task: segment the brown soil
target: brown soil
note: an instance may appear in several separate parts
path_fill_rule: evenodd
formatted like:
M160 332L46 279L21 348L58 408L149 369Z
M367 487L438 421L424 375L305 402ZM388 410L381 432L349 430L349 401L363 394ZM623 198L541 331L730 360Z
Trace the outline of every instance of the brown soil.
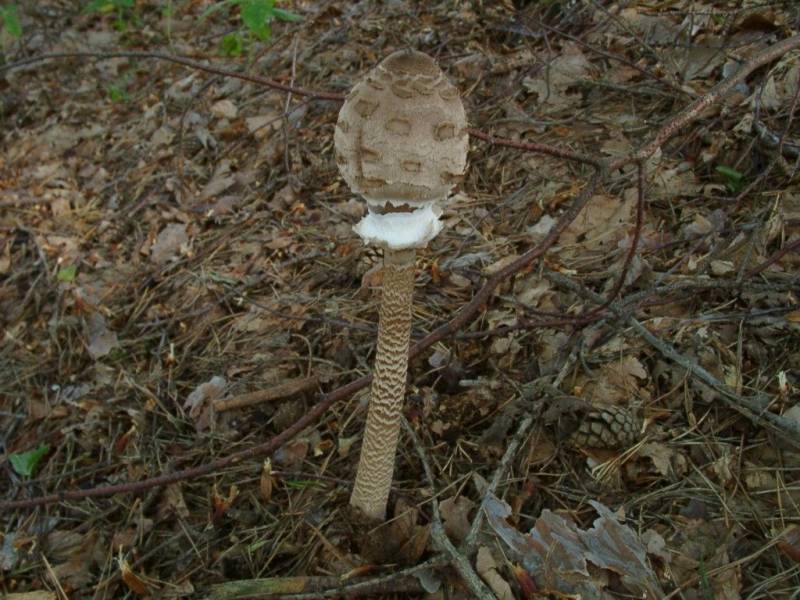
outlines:
M437 538L438 509L447 538L498 597L523 597L531 580L544 592L564 591L557 566L529 547L516 547L498 521L484 521L473 544L462 545L492 479L511 510L506 525L524 534L558 516L587 533L595 521L641 544L643 563L637 569L622 540L595 547L586 540L586 571L569 584L601 598L663 593L675 598L790 598L799 586L800 350L800 124L800 43L754 70L725 98L702 109L644 162L643 179L632 160L596 179L592 162L625 159L654 139L675 117L744 64L800 31L800 12L793 1L742 9L739 2L604 3L574 2L280 2L303 18L300 22L273 21L271 39L246 41L242 56L219 56L222 42L244 29L235 6L202 17L211 2L140 2L120 12L85 13L81 1L19 3L23 37L0 36L0 453L0 591L44 597L243 597L218 584L272 577L281 597L313 597L363 580L373 585L351 593L383 598L473 598L477 588ZM384 56L408 45L433 55L463 95L473 134L467 175L444 215L445 229L418 257L412 342L423 342L411 361L405 415L418 440L403 432L390 504L397 519L377 530L365 528L347 510L366 408L380 297L380 260L350 230L366 209L339 177L331 148L340 95ZM587 204L540 260L513 261L538 245L584 191ZM476 302L468 318L431 344L424 337L457 315L493 276L501 282ZM442 583L431 595L408 569L433 558L425 579ZM626 434L606 447L587 447L587 440L604 440L603 422ZM21 472L26 450L43 451L30 476ZM165 59L174 54L224 71L218 74ZM239 76L265 78L300 90L291 94ZM109 486L139 482L134 492L107 494ZM493 145L480 139L480 132L512 141ZM56 501L34 507L36 497L60 493ZM597 501L624 519L621 523L588 502ZM166 483L147 479L191 469ZM313 412L321 397L333 405Z

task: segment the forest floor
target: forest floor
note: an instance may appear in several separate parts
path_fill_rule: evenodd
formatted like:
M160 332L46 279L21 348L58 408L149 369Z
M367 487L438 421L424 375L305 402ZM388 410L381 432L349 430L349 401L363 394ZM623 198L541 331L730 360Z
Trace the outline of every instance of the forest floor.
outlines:
M794 2L553 2L285 2L268 30L248 27L268 2L94 2L18 2L19 32L6 12L0 43L0 593L11 599L154 597L276 597L481 598L721 598L800 598L800 274L800 6ZM442 217L445 227L417 260L409 386L387 525L363 534L348 516L348 498L361 444L380 303L380 257L351 231L366 210L340 177L333 156L333 133L342 95L385 55L409 46L433 55L463 96L472 130L468 172ZM594 433L609 415L629 427ZM727 80L726 95L704 96Z

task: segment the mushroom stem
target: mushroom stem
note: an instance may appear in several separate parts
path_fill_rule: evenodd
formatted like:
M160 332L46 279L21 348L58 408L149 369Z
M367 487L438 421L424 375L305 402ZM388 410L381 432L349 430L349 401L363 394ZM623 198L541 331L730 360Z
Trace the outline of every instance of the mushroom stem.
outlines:
M384 521L392 480L402 407L405 394L411 325L411 314L414 278L415 249L392 250L385 248L383 282L374 373L368 412L361 453L350 504L359 509L369 518L379 521Z

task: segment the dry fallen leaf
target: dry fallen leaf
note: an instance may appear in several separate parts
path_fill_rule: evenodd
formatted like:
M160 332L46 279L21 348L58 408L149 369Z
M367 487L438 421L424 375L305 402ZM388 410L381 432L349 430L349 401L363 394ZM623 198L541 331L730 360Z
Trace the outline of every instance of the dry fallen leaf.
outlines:
M211 107L211 111L214 116L220 118L234 119L238 113L238 109L232 101L227 99L216 101Z
M568 94L568 89L580 81L589 77L592 67L578 45L571 42L564 42L559 56L549 62L549 67L546 74L536 78L528 77L523 80L523 87L538 96L538 102L540 106L558 109L568 108L580 102L583 94L574 92Z
M443 520L444 528L448 536L455 541L461 542L465 539L470 529L469 514L474 505L470 499L464 496L459 496L446 499L440 503L440 509Z
M393 539L397 546L395 561L405 565L412 565L418 563L427 546L430 530L429 525L418 525L419 511L415 506L408 505L399 499L395 507L395 517L390 527Z
M274 478L272 474L271 459L268 459L263 462L261 477L260 478L259 491L262 498L265 502L270 502L274 486Z
M115 332L108 330L105 319L100 313L95 312L91 314L87 320L89 337L87 349L91 357L96 360L109 354L111 351L119 346L118 338Z
M777 546L780 551L789 558L796 563L800 563L800 528L796 525L791 525L781 534Z
M232 174L229 161L222 160L216 168L212 177L203 188L193 203L196 205L220 195L225 192L237 182L236 176Z
M302 438L287 443L283 445L274 453L273 458L276 464L289 470L295 470L299 469L308 454L310 447L308 439Z
M694 586L698 593L710 596L709 592L713 591L715 599L740 598L737 588L740 576L736 561L732 562L728 551L734 541L743 532L733 521L727 522L714 520L706 521L703 516L708 516L703 505L697 504L689 511L699 518L682 518L675 521L676 530L670 541L671 560L670 565L671 579L685 589ZM707 572L715 572L704 582L698 582L697 575L701 569ZM725 597L725 593L732 594Z
M611 571L619 575L622 582L631 592L651 598L662 598L663 594L657 580L648 563L646 547L632 529L620 523L612 512L598 501L589 501L599 515L590 530L582 530L573 522L546 509L540 515L530 534L522 534L507 523L506 519L512 512L508 505L491 494L484 505L489 523L504 543L511 557L521 562L527 572L535 578L535 582L542 591L566 594L581 594L589 598L606 598L605 578L596 578L590 565Z
M394 518L375 527L373 523L368 524L369 529L363 536L359 534L362 555L364 559L375 564L393 564L410 565L417 564L427 546L430 533L430 525L418 525L419 515L419 510L402 499L398 499L394 509L395 514ZM363 527L366 523L359 523L359 527Z
M124 558L119 561L120 576L130 591L139 596L147 596L151 593L148 585L142 578L135 574L128 563Z
M226 379L220 376L213 376L208 382L201 384L191 392L184 403L183 408L189 410L189 416L194 420L197 430L201 431L209 428L212 423L213 415L213 405L215 400L222 397L227 387L227 383Z
M52 573L62 587L70 589L79 589L89 584L96 577L92 572L95 565L101 564L105 557L103 546L98 533L94 528L83 534L75 531L56 530L47 535L46 553L53 566Z
M187 505L185 501L180 483L174 483L166 486L157 509L157 517L159 521L163 521L172 518L176 516L185 519L189 517L190 513Z
M658 442L649 442L642 445L637 452L638 456L649 458L652 462L657 472L664 477L671 480L675 480L686 475L689 469L689 465L685 456L664 443Z
M628 355L603 365L591 375L583 374L576 378L575 383L581 390L581 396L590 402L604 404L628 405L632 398L636 398L646 391L644 387L648 374L636 356ZM613 349L604 346L602 351L609 351Z
M281 128L283 121L279 112L275 112L249 117L245 119L246 126L248 130L257 140L261 140L269 136L271 132Z
M188 247L189 239L185 224L170 224L163 228L156 239L150 250L150 257L151 261L157 264L162 264L178 256L182 249Z
M642 37L646 43L658 46L668 44L674 44L674 41L680 37L681 31L677 24L671 19L666 16L649 14L636 6L620 10L617 31L619 35L626 36L631 35L631 30Z
M621 199L615 196L604 194L593 196L591 200L581 211L575 220L570 223L559 239L559 258L564 259L573 259L577 256L588 251L607 253L617 246L618 242L625 237L628 227L632 226L633 222L632 214L636 196L628 195Z
M498 573L496 562L489 549L482 545L478 550L476 561L476 570L479 576L488 584L492 591L499 600L514 600L514 594L508 582Z

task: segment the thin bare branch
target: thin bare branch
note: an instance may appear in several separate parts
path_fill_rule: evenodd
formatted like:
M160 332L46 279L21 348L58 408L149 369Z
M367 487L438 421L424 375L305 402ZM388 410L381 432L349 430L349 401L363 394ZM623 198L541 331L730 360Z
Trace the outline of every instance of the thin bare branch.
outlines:
M472 592L473 597L483 600L494 600L495 596L478 576L466 556L457 549L446 535L440 513L438 500L436 498L436 489L434 476L428 460L426 451L421 441L407 421L403 418L402 423L405 430L410 438L423 466L424 472L434 499L432 503L433 521L431 525L431 534L434 542L442 553L449 559L450 563L456 570Z
M781 57L791 50L800 47L800 34L785 39L767 48L746 62L735 74L719 83L709 92L680 112L662 127L658 131L653 139L631 154L615 161L609 166L609 170L613 171L631 163L644 161L650 157L669 139L686 126L698 118L705 110L721 101L740 83L744 81L753 71Z
M261 76L242 73L221 68L179 56L153 52L144 52L131 51L127 52L71 52L43 54L25 59L0 67L0 73L15 70L50 60L79 59L85 59L106 60L114 58L147 59L153 59L166 61L182 65L197 70L251 82L277 90L321 100L340 102L344 101L344 94L333 92L318 91L287 85Z

